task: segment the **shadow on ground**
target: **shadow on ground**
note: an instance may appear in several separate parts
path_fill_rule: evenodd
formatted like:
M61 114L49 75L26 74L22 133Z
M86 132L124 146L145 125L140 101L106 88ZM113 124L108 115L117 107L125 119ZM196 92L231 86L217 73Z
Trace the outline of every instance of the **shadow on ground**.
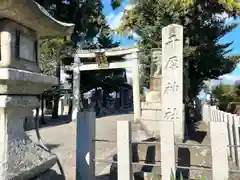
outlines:
M192 166L204 168L209 168L208 164L202 164L200 163L208 157L208 156L198 159L197 154L201 155L202 149L193 148L192 143L197 145L203 143L208 133L201 128L197 129L193 131L189 131L189 135L188 139L196 142L187 141L186 145L191 144L191 146L187 146L185 147L182 145L176 145L176 157L178 169L177 167L176 171L177 179L180 179L180 174L182 174L184 178L190 179L195 171L188 169ZM161 173L161 168L156 166L155 164L158 164L161 158L160 155L160 150L159 139L153 138L149 138L151 139L143 140L146 142L156 142L156 144L132 144L132 162L149 164L153 164L155 165L133 165L133 169L135 180L143 180L143 173L152 173L152 175ZM109 180L117 180L117 174L118 172L116 163L111 163L110 174L106 176L109 177ZM112 156L114 161L117 161L117 155ZM200 174L197 171L196 174ZM195 164L199 162L200 164ZM179 146L183 146L184 147L179 147Z
M51 151L54 149L59 147L60 146L62 145L60 144L45 144L46 147Z
M96 180L109 180L109 175L107 174L105 175L96 176Z
M119 115L129 114L133 114L133 112L131 111L125 111L121 112L118 112L107 114L95 116L98 118L101 118L114 116Z
M186 126L184 143L185 142L188 140L191 140L197 142L201 144L206 136L208 134L206 133L208 132L199 130L199 127L201 123L201 121L196 121L198 122L195 122L191 124L187 124Z
M67 179L63 176L59 174L55 171L50 169L50 170L47 171L41 174L41 176L37 177L36 177L30 180L65 180Z
M191 158L190 160L191 155L190 157L190 152L189 148L181 147L179 147L178 150L177 155L178 153L178 166L186 167L189 168L190 166L191 160L190 162ZM177 168L176 171L176 177L180 177L180 175L181 173L183 177L188 178L189 178L189 169L181 168Z
M41 124L40 127L41 128L56 126L70 123L71 121L71 117L68 115L61 115L63 116L58 116L60 117L56 119L52 119L51 116L49 116L45 117L45 120L46 124ZM41 123L41 120L40 121Z
M156 162L156 145L146 145L146 153L144 150L144 159L141 159L140 161L139 154L139 148L138 144L132 144L132 162L134 163L138 163L155 164ZM142 180L142 172L149 172L149 173L160 170L158 169L160 168L154 169L156 167L149 165L151 166L143 165L135 165L137 164L133 165L134 179L137 180ZM117 165L116 163L112 163L110 169L110 174L108 175L98 176L97 178L100 180L105 180L104 178L111 180L115 180L119 179L117 177L118 172ZM157 140L155 138L151 138L144 141L147 142L152 142ZM112 159L113 161L117 161L117 154L115 154Z
M42 128L56 126L70 123L71 121L71 116L67 115L62 115L55 119L52 119L51 116L47 116L44 118L45 124L40 124L40 128ZM97 118L101 118L113 116L120 115L128 114L132 114L134 112L130 111L126 111L122 112L118 112L110 114L103 115L101 116L97 116ZM42 117L39 117L39 122L41 122L40 118Z

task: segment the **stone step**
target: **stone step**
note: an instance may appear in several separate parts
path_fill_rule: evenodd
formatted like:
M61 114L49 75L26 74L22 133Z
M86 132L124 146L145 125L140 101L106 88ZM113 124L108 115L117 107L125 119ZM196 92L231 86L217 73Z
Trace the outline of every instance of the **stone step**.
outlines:
M210 144L210 139L208 133L204 131L209 129L207 127L204 123L200 123L197 130L196 131L189 134L190 138L189 140L188 140L184 143L176 141L175 151L175 157L177 165L182 166L193 167L197 168L200 167L208 169L211 168L211 150L209 146ZM157 140L153 138L152 138L146 141L152 141L157 143L155 145L145 144L139 144L137 148L138 150L139 161L145 161L145 163L149 163L153 164L155 163L159 163L161 159L160 154L160 142L158 138ZM189 178L194 178L196 174L197 175L204 175L209 178L211 178L211 170L210 171L197 170L184 170L184 175L189 175ZM152 167L152 173L153 172L160 172L161 168L156 167ZM144 172L148 172L151 168L143 167L142 170ZM205 145L207 146L202 146Z

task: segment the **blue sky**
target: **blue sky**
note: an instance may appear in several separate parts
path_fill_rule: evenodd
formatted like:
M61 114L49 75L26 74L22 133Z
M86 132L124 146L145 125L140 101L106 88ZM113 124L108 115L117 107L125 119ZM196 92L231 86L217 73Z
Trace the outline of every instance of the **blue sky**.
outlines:
M111 5L111 0L103 0L104 8L104 12L111 28L114 29L118 27L121 22L121 18L123 14L124 9L127 9L131 6L128 4L128 0L125 0L120 8L116 10L112 10ZM234 50L230 53L233 54L240 54L240 26L239 26L231 32L224 36L225 37L220 40L220 43L232 42L233 41L231 48ZM236 79L240 79L240 63L233 72L229 74L224 75L222 78L222 82L225 83L234 83ZM116 41L120 41L121 45L124 46L128 46L135 45L136 41L130 40L126 37L122 37L116 34L115 39ZM240 19L237 20L229 19L228 18L227 23L229 23L235 21L240 23ZM214 84L219 83L219 81L213 81Z
M103 0L104 8L104 14L105 14L109 24L112 29L118 28L117 27L120 25L121 21L121 17L122 19L124 9L129 7L128 1L126 0L122 3L121 7L116 10L113 10L111 6L111 0ZM118 35L116 35L115 38L115 40L120 42L122 46L130 46L135 44L135 42L134 40L130 40L126 37L122 37Z

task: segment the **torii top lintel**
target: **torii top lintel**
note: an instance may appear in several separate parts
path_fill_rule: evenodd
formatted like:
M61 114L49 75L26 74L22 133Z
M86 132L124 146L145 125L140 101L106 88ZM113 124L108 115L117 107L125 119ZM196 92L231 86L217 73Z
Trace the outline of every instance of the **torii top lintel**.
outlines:
M82 50L77 50L76 56L80 58L94 58L96 57L96 53L99 52L104 52L107 57L110 56L122 56L127 55L132 53L136 53L140 50L136 47L133 46L129 47L120 47L105 49Z
M9 19L18 23L30 29L34 30L38 34L40 38L43 38L59 36L66 36L71 34L73 30L74 26L74 24L70 23L64 23L59 21L55 19L41 6L37 3L32 0L0 0L0 18L3 19Z

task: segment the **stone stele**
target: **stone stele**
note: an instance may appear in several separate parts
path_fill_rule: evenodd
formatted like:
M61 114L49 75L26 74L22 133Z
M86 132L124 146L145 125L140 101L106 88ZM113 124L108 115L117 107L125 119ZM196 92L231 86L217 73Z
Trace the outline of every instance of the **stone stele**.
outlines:
M39 107L39 101L36 96L37 95L57 84L59 80L55 77L40 74L39 63L39 39L42 38L58 36L66 36L70 34L74 28L74 24L68 24L57 21L47 13L47 11L38 4L31 0L0 0L0 52L0 128L0 176L0 180L26 180L38 176L53 166L56 162L56 156L44 150L32 142L26 135L23 128L23 124L25 117L30 116L33 108Z

